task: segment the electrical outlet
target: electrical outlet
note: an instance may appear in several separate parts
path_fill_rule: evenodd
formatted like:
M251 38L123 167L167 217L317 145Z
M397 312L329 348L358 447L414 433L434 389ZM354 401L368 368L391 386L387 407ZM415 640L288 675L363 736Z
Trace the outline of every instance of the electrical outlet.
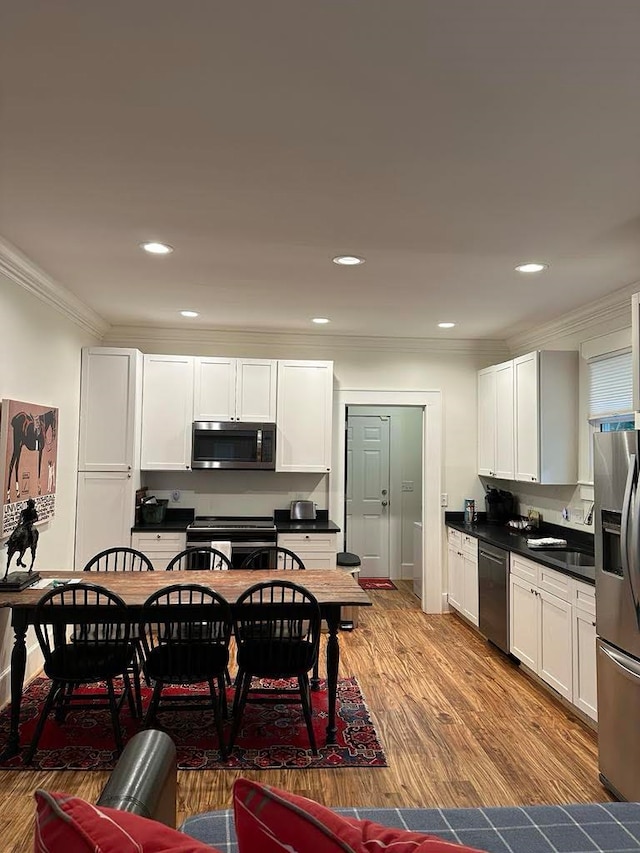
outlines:
M576 507L570 507L570 519L573 523L584 524L584 509Z
M181 493L180 490L173 490L171 493L171 500L175 503L179 502L181 497Z
M448 495L447 493L443 493L441 494L440 503L441 507L447 507L448 505Z

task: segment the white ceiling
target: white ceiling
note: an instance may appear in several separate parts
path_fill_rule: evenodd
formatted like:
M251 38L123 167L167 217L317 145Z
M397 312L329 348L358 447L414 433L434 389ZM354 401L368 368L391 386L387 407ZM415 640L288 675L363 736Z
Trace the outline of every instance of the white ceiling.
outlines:
M360 335L500 339L539 324L640 279L640 4L637 0L134 0L64 0L0 0L0 234L113 325L148 325ZM146 256L137 245L148 238L169 242L176 252L164 258ZM550 263L548 272L528 277L513 271L516 263L534 259ZM365 256L365 266L341 269L330 261L339 252ZM185 307L201 312L197 320L185 321L176 313ZM444 333L435 326L440 319L457 321L456 329ZM332 318L329 327L311 326L314 315Z

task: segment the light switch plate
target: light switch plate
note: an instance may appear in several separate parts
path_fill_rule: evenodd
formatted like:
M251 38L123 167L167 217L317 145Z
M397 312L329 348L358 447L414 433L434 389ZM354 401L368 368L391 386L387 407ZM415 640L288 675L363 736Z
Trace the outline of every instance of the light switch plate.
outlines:
M413 481L404 481L402 482L401 491L404 492L413 492L414 490L414 485Z
M442 493L441 496L440 503L441 507L447 507L448 505L448 494L446 493Z

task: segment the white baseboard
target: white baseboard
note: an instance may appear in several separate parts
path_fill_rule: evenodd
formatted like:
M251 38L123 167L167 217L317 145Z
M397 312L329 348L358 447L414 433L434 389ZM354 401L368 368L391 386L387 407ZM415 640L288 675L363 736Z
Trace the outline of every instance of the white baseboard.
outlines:
M35 639L27 647L27 657L25 675L25 684L41 671L43 666L43 660L39 645ZM8 704L11 700L11 671L9 666L0 674L0 707Z

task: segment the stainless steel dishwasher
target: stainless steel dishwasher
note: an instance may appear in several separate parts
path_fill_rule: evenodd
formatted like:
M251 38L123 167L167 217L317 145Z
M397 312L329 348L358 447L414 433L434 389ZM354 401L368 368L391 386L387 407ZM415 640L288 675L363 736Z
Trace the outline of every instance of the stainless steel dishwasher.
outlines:
M507 654L509 653L509 552L480 540L478 552L479 600L479 630L486 638Z

